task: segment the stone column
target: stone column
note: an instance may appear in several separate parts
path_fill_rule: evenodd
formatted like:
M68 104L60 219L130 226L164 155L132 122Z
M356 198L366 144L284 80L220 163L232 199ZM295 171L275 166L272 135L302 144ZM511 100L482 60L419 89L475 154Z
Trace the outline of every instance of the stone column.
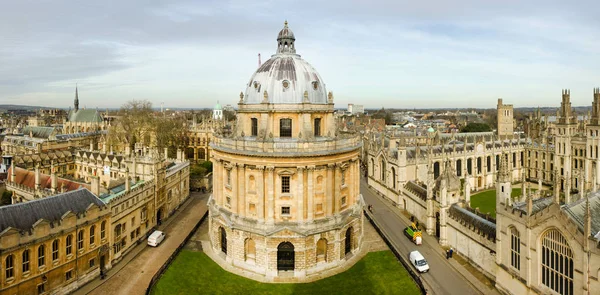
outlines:
M331 216L333 213L333 195L334 179L333 172L334 164L328 164L327 167L326 188L326 193L325 191L326 199L326 211L327 216Z
M237 199L239 203L238 204L238 214L245 217L248 206L247 202L246 201L246 191L245 187L246 179L246 168L244 164L237 164L238 170L238 174L235 176L238 177L237 183L238 181Z
M315 166L308 166L307 169L307 219L310 221L314 219L314 182L313 184L314 178L314 174Z
M257 179L257 197L258 201L257 208L257 213L258 219L264 221L265 217L265 191L264 187L265 179L264 166L257 166L256 169L258 170L259 176Z
M340 212L341 196L340 194L341 190L341 163L336 163L335 168L334 189L334 201L333 199L334 205L333 203L334 209L334 214L338 214Z
M266 206L267 214L267 223L272 224L274 223L274 192L274 166L267 166L266 169L266 174L267 180L266 178L267 187L265 191L266 191L266 198L267 202Z
M230 164L232 165L231 170L228 172L231 173L231 182L230 184L232 196L231 197L231 203L230 201L231 211L235 214L239 214L238 207L238 193L239 195L238 188L238 169L237 164Z
M193 158L196 163L198 160L198 148L194 148L194 158Z
M300 222L304 221L305 220L304 215L304 197L305 199L304 192L304 167L297 167L297 187L295 195L295 198L297 198L297 216L296 220Z

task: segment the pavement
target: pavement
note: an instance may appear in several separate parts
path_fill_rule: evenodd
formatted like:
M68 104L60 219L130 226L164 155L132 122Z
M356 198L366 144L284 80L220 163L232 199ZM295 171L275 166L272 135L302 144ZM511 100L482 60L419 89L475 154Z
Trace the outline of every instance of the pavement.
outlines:
M144 294L153 276L162 266L185 239L207 211L207 202L210 194L201 194L193 191L190 196L171 217L164 222L158 229L166 233L166 237L158 247L149 247L146 243L142 243L129 252L118 264L114 265L112 269L107 272L107 277L103 280L97 278L77 290L73 294L79 295L88 294Z
M428 262L430 269L429 273L420 274L429 295L434 294L446 295L491 294L500 294L498 291L487 286L472 274L458 262L454 259L446 259L445 255L445 251L439 244L436 237L423 234L423 245L416 245L404 235L403 230L410 224L410 220L402 214L401 210L393 206L389 200L385 200L369 187L365 181L361 177L361 192L366 203L373 206L373 211L371 215L380 228L389 238L391 243L398 249L401 254L407 257L411 251L418 250L425 258Z

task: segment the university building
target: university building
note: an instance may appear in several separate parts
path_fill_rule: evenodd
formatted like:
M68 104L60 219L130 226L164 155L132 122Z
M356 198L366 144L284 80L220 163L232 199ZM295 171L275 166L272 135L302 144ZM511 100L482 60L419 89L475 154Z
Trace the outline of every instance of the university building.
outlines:
M215 259L239 269L263 276L267 280L284 282L317 275L328 269L338 269L348 264L348 259L361 250L363 235L363 201L359 191L359 160L361 144L360 137L355 133L338 129L334 115L333 93L326 93L326 85L316 70L296 53L295 37L286 23L278 35L276 54L262 64L251 77L245 92L240 94L236 124L230 135L216 133L210 145L213 168L213 194L209 201L209 236Z

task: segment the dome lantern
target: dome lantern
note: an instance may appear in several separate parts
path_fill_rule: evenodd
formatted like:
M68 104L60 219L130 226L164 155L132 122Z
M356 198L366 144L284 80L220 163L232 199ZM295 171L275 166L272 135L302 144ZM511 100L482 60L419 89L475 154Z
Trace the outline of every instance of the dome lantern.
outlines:
M292 31L288 28L288 24L287 19L284 24L284 28L279 32L277 40L278 42L278 46L277 53L279 54L290 53L295 54L296 52L294 43L295 41L295 37Z

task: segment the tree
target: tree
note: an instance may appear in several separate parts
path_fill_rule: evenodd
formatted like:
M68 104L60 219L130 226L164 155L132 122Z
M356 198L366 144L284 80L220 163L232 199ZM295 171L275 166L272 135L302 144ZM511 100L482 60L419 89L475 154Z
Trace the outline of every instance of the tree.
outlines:
M143 142L148 145L150 144L152 132L153 132L153 117L152 104L146 100L131 100L122 106L118 113L119 117L114 127L110 129L108 138L110 143L116 143L134 148L136 142Z
M0 200L0 206L6 205L10 205L12 202L12 192L7 190L5 191L3 191Z
M488 124L484 123L469 123L469 124L462 128L461 131L462 132L488 132L493 130L491 128Z

